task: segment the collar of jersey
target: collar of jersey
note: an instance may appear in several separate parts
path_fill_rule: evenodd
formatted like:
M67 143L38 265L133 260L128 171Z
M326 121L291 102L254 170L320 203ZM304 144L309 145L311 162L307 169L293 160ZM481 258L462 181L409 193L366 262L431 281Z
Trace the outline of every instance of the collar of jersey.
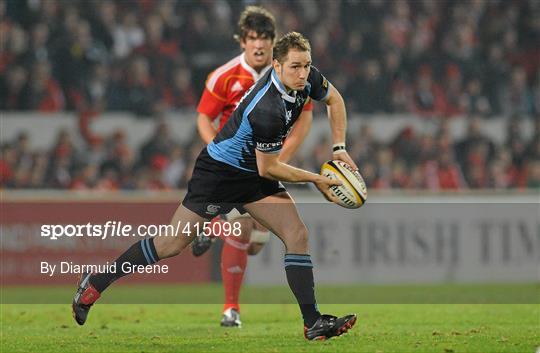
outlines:
M296 99L296 97L288 94L287 93L283 84L282 84L274 70L272 70L271 77L272 81L280 93L282 94L281 97L285 100L292 103L295 103Z
M266 67L259 73L249 65L245 59L245 53L240 54L240 62L243 68L252 74L254 81L254 82L258 81L260 77L261 77L270 69L271 65L269 65Z

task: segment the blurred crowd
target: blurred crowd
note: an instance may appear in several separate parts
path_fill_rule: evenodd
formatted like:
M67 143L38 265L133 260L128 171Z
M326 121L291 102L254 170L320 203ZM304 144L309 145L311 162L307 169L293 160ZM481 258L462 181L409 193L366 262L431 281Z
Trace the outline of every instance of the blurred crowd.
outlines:
M350 111L364 113L411 113L432 117L478 114L485 116L518 114L531 115L540 113L540 2L532 0L410 0L301 0L295 1L155 0L0 0L0 110L36 110L44 112L68 111L92 108L99 111L127 110L143 116L154 116L167 111L194 107L209 72L238 53L240 48L233 38L237 17L247 3L260 3L276 15L280 32L295 30L306 34L312 44L314 62L343 93Z
M448 119L440 123L436 134L423 134L407 126L390 141L383 143L375 138L368 121L357 131L350 131L348 146L349 152L358 165L369 189L424 189L438 191L494 188L499 189L509 189L540 188L540 119L536 120L534 136L526 140L522 135L521 119L511 119L508 123L508 134L504 142L497 144L483 133L480 118L474 118L469 121L466 136L456 141L449 132ZM13 141L2 146L2 158L0 162L0 188L44 188L86 190L132 190L136 189L163 190L186 187L195 159L204 145L194 132L194 140L180 143L170 136L170 129L165 121L160 121L151 137L141 145L140 151L128 147L126 134L120 130L113 132L101 142L78 147L73 136L66 131L60 131L54 144L47 151L31 149L31 138L23 132ZM317 173L322 163L331 158L331 141L322 136L315 145L299 154L291 163Z
M247 4L259 3L275 14L280 32L295 30L303 33L311 40L314 63L344 95L349 111L367 117L374 113L410 114L431 119L440 126L436 134L425 134L406 126L390 143L375 140L369 121L362 125L361 131L350 131L351 140L347 148L359 165L369 188L403 188L437 190L540 187L540 2L532 0L410 0L299 0L295 1L171 0L0 0L0 111L79 112L129 111L156 120L155 134L137 151L129 147L125 131L118 130L103 138L94 138L88 130L88 121L81 124L80 136L60 131L54 144L47 149L33 149L31 136L22 131L14 141L3 141L0 162L0 188L101 189L105 190L166 189L185 187L195 158L203 146L195 133L193 141L175 141L161 116L167 112L195 108L209 72L239 53L239 45L232 39L238 15ZM294 160L293 164L315 171L330 157L330 141L322 137L315 146ZM481 120L500 115L509 121L506 142L497 144L482 133ZM463 139L453 140L448 128L448 120L455 116L468 116L468 134ZM520 133L520 121L531 117L536 120L533 139L525 140Z

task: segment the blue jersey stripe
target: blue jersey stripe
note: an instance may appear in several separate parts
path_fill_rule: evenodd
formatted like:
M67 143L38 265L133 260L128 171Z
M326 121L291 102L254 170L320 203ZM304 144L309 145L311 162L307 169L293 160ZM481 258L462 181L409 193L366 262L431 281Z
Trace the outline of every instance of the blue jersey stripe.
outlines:
M143 240L145 243L146 248L151 261L153 263L157 262L156 259L155 259L150 246L150 238L145 238L147 239Z
M271 85L271 80L269 80L265 86L259 91L255 97L249 104L245 110L243 114L243 119L247 119L247 117L254 107L263 96L268 90Z
M255 170L248 169L241 166L240 162L245 162L243 159L243 152L246 153L249 147L246 142L252 139L253 132L248 119L248 116L270 87L272 82L270 79L266 85L261 88L243 112L241 124L235 134L231 138L218 142L217 144L212 141L207 147L208 154L214 159L246 171L255 172L257 171Z
M311 258L309 254L304 255L302 254L287 254L284 256L285 260L291 259L292 260L310 260Z
M152 263L149 257L146 249L145 246L144 240L140 241L140 243L143 253L144 256L146 260L148 265L152 264Z

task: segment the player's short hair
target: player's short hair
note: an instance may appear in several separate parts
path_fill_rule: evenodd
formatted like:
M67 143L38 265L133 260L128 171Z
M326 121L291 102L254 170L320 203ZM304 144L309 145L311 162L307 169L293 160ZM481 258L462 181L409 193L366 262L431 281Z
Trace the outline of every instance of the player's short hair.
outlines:
M306 51L311 52L311 47L308 39L301 34L297 32L289 32L283 36L278 40L274 46L273 51L273 58L282 64L286 58L290 49L295 49L301 51Z
M274 16L267 10L259 6L248 6L241 14L238 23L237 33L233 37L239 42L247 37L248 33L251 31L255 31L260 36L264 36L269 38L273 41L276 36L276 22Z

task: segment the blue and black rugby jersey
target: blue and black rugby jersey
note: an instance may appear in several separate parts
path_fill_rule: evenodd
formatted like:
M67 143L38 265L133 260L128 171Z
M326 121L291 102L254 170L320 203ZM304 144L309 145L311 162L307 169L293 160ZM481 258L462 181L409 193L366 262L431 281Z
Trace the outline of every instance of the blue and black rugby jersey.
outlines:
M265 153L279 153L285 139L299 116L308 97L318 101L323 101L327 98L329 90L329 84L326 78L312 65L310 71L306 85L302 91L292 91L292 95L288 94L274 71L270 70L247 92L230 118L214 139L207 147L208 153L213 159L223 162L240 169L251 172L257 172L255 149Z

